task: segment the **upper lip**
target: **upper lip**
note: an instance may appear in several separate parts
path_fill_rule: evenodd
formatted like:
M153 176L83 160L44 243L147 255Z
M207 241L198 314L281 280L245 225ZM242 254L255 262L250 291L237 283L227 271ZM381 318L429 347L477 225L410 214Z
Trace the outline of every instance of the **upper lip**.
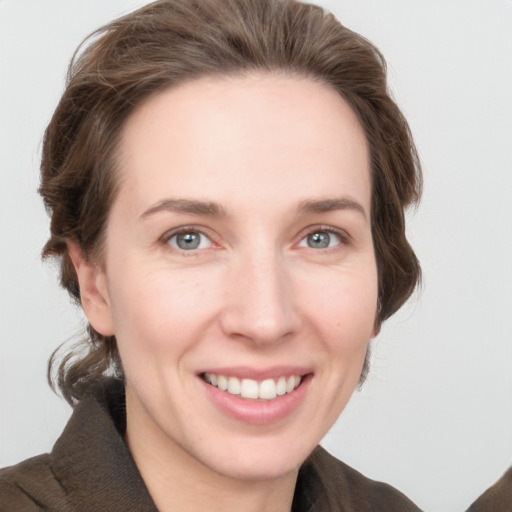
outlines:
M198 376L206 373L231 377L235 377L241 379L247 378L259 381L272 378L276 379L280 377L288 377L294 375L303 376L312 372L311 367L283 365L264 368L256 368L243 366L231 367L216 367L208 368L198 372Z

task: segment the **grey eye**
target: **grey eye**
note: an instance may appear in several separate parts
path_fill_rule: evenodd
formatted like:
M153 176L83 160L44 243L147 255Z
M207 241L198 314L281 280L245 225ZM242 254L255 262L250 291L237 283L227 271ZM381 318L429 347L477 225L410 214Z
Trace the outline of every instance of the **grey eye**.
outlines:
M169 243L171 246L184 251L191 251L208 247L211 243L209 239L203 234L199 232L195 231L191 231L187 232L184 232L173 235L169 240Z
M315 249L323 249L333 247L340 244L341 240L340 236L335 233L327 231L317 231L309 234L302 239L299 246L303 247L307 247Z
M307 243L309 247L314 248L325 248L329 247L330 237L329 233L323 232L317 232L319 233L314 233L307 236Z

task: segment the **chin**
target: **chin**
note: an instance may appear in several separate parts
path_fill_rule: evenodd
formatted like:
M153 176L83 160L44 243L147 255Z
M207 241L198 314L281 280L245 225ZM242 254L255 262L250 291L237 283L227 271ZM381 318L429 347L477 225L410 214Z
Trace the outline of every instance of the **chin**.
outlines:
M263 454L256 458L252 456L244 458L245 460L236 459L217 461L214 462L214 467L209 467L216 472L225 477L241 481L251 481L278 480L284 478L289 475L296 473L308 454L299 459L296 457L291 458L282 456L274 457L267 454Z
M217 449L214 453L210 452L202 454L196 452L197 459L205 466L217 473L228 478L247 481L276 480L296 472L315 447L317 443L306 444L303 439L284 441L278 437L271 439L240 439L236 442L220 447L217 442Z

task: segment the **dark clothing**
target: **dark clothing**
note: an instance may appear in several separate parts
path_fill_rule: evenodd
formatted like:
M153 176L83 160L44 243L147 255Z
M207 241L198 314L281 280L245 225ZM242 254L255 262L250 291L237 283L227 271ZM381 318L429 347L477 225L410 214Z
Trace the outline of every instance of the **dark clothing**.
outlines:
M156 512L157 510L123 439L125 428L125 407L123 386L119 381L108 380L96 389L93 396L78 403L63 433L56 443L51 453L32 458L13 466L0 470L0 512L28 512L37 511L58 512L128 512ZM300 469L293 502L293 512L420 512L418 508L402 494L388 485L370 480L330 455L318 446Z
M510 467L500 480L481 495L470 507L467 512L512 512L512 467Z

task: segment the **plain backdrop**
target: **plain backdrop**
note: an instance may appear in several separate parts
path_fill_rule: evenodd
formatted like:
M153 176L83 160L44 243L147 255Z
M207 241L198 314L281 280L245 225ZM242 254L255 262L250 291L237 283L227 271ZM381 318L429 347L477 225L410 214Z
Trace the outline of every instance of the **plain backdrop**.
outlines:
M508 0L328 0L317 2L331 9L345 25L363 34L380 48L388 60L390 85L411 126L424 167L425 189L421 209L409 216L409 235L424 268L424 288L385 326L374 344L371 374L362 391L354 393L353 399L323 443L330 451L371 478L383 480L401 489L423 509L433 512L462 511L512 463L512 2ZM51 392L46 382L46 358L59 343L80 334L83 318L58 287L55 265L40 262L39 252L48 234L48 219L36 191L42 134L63 89L66 67L75 47L89 32L113 18L147 2L132 0L0 0L0 467L49 450L70 414L69 407Z

